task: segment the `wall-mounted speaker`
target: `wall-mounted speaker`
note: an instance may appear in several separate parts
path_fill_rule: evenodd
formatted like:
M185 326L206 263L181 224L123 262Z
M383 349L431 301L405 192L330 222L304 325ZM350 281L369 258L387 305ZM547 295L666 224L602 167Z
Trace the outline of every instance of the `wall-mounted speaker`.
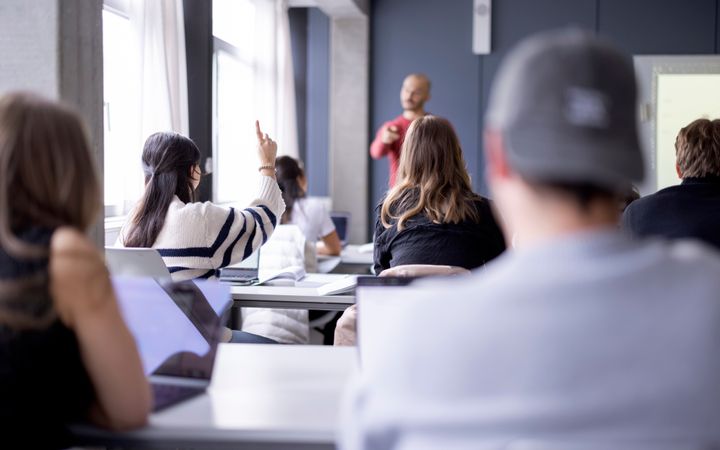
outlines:
M492 0L474 0L473 11L473 53L483 55L490 54L491 50L491 29L492 7Z

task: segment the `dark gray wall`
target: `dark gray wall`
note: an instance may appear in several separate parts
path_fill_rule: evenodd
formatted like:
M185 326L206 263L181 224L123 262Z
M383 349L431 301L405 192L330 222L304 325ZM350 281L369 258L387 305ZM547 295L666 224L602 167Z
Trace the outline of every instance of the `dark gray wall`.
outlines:
M720 13L717 0L495 0L493 4L492 37L492 55L474 56L471 51L472 15L472 0L373 0L371 11L371 64L370 109L371 139L380 124L400 114L399 93L401 81L407 73L418 71L426 72L433 82L432 98L426 107L430 112L447 117L454 125L462 142L468 167L477 190L487 194L483 178L482 137L483 113L495 73L502 58L513 45L528 35L541 30L574 24L592 30L614 41L627 52L637 54L704 54L717 52L720 48ZM370 207L380 200L387 187L388 163L384 161L372 162L370 180Z
M304 161L306 158L306 145L307 125L306 121L307 97L307 50L308 18L307 8L289 8L288 12L291 39L291 48L293 64L295 90L296 96L296 107L298 142L299 158Z
M212 57L212 2L204 0L183 0L187 70L188 102L189 137L195 142L201 153L201 164L204 164L205 158L212 156ZM204 201L212 199L212 175L206 175L197 189L198 200Z
M316 196L329 196L329 82L329 67L330 23L329 19L323 12L316 8L308 8L307 15L307 85L306 122L307 126L305 163L309 195Z

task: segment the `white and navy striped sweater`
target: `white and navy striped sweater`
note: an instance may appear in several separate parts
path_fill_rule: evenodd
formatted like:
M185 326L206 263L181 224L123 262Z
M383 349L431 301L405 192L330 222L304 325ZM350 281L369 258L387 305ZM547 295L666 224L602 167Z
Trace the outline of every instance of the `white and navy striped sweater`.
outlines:
M169 269L173 279L177 281L201 278L213 278L217 276L220 268L239 262L246 258L256 249L265 243L274 230L285 209L284 203L277 183L273 178L261 176L259 196L246 208L228 207L216 205L210 202L185 204L175 196L168 209L163 227L152 247L158 250ZM123 247L127 222L121 231L117 245Z

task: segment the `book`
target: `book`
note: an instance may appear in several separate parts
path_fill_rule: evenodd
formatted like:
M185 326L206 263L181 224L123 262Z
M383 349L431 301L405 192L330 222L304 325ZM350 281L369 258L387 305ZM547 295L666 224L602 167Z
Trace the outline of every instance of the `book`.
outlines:
M329 295L337 295L349 293L353 291L357 285L358 276L353 275L349 275L345 277L333 282L325 284L316 288L318 295L324 296Z
M291 281L293 285L294 282L302 280L306 275L305 269L301 266L294 265L296 266L289 266L282 269L263 271L260 272L260 276L257 285L261 285L266 284L272 281L280 280Z

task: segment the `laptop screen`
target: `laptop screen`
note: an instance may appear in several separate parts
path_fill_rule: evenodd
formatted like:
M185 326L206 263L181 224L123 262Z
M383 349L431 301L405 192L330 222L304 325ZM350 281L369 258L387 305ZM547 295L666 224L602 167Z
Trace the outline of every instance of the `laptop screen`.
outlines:
M229 308L231 301L228 286L212 281L160 282L147 278L112 277L113 284L123 316L137 343L146 375L164 375L191 378L210 379L217 347L222 329L222 317Z
M256 249L249 257L241 261L240 263L234 264L229 267L238 268L249 269L253 269L257 270L259 268L260 252L260 248Z
M331 216L334 226L342 245L347 245L349 226L349 214L345 213L333 212Z

